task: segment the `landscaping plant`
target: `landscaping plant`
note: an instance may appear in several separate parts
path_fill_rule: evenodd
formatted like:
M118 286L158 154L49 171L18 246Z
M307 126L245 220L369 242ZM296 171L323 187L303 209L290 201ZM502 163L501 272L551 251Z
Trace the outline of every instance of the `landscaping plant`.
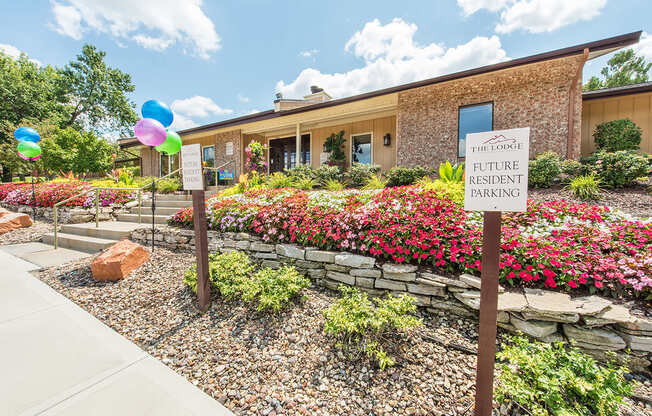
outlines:
M593 358L580 352L577 348L558 342L553 343L531 342L522 337L510 337L509 342L502 344L502 351L497 353L497 358L505 362L500 369L496 391L496 400L500 403L517 403L520 408L535 416L618 416L618 405L632 393L632 383L625 378L627 368L610 365L606 367L599 366Z
M384 348L392 341L396 342L405 337L412 330L422 325L422 321L414 315L416 311L416 303L415 299L405 294L397 296L388 293L386 297L370 300L366 293L352 287L342 285L338 288L343 295L323 312L325 319L324 330L329 335L333 336L337 341L336 345L344 351L350 359L357 359L364 355L375 360L382 371L389 366L395 365L394 359L388 355Z
M635 151L639 149L642 136L642 130L633 122L626 118L602 123L597 125L593 135L597 149L601 151L610 152L614 152L624 150L631 150Z
M571 179L584 174L588 171L588 167L587 167L578 161L571 159L566 159L561 162L560 167L562 173Z
M388 181L383 179L382 176L378 175L374 175L367 179L367 180L364 185L361 189L366 190L370 190L381 189L385 188L388 182Z
M343 130L338 133L333 133L325 140L324 147L325 152L329 153L328 160L328 165L333 166L342 166L346 160L346 156L343 150L343 147L346 140L344 137L344 132Z
M327 179L323 184L324 189L328 190L329 191L340 191L344 189L345 188L344 184L335 179Z
M246 166L249 170L259 172L265 172L267 168L267 164L264 159L264 152L267 148L259 142L253 140L245 149L246 157Z
M342 178L341 169L337 166L322 165L322 166L315 170L315 178L319 184L325 184L328 180L336 181L340 181Z
M349 171L345 174L348 182L352 187L359 188L363 187L368 180L374 176L376 176L380 170L380 167L377 165L370 165L359 163L353 163Z
M593 174L585 175L579 176L571 180L567 187L577 198L584 200L597 200L600 196L600 180L596 178Z
M537 156L534 160L530 160L529 162L528 183L530 187L537 188L549 188L557 178L561 172L560 160L558 155L553 152L546 152Z
M410 185L415 183L419 180L432 174L432 170L421 166L411 167L396 166L391 168L387 174L388 182L387 186L392 187Z
M440 164L439 171L440 180L444 182L464 182L464 164L462 163L453 165L448 161L447 161Z
M636 179L643 176L647 176L648 170L647 159L643 156L631 151L619 151L615 152L596 152L584 160L588 166L591 173L595 175L605 187L616 189L631 186Z

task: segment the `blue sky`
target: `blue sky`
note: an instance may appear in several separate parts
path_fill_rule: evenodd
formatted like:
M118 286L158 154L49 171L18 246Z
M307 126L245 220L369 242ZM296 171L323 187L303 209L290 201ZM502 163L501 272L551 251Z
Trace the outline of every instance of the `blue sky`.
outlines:
M174 128L181 129L272 108L274 91L282 91L287 98L299 98L308 92L308 85L317 84L337 98L359 93L639 30L646 32L638 50L652 62L652 2L641 0L547 0L339 1L320 2L306 1L122 0L29 0L17 2L4 1L0 18L0 48L10 55L22 51L41 63L62 66L78 53L84 43L90 43L107 52L107 62L132 75L136 90L131 98L139 106L152 97L172 105L176 118ZM585 79L599 72L608 57L588 62L583 73Z

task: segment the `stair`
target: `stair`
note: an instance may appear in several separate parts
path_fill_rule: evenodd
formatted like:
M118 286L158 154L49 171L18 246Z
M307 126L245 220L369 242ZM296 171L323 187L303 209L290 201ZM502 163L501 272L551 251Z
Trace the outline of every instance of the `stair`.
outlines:
M58 232L58 247L71 249L79 251L90 252L97 252L105 249L116 243L116 240L92 237L81 235ZM42 240L44 243L54 245L54 233L43 235Z
M159 206L158 202L155 208L155 215L159 215L168 216L173 215L184 207L188 206L187 204L181 207ZM141 207L141 216L146 216L150 217L150 223L151 221L151 206L146 207ZM138 214L138 207L134 207L130 209L130 214Z
M118 214L118 221L121 222L138 223L138 214ZM171 215L158 215L154 214L154 224L167 224L167 220ZM147 213L143 212L141 216L141 225L151 224L152 218L150 210L149 216Z

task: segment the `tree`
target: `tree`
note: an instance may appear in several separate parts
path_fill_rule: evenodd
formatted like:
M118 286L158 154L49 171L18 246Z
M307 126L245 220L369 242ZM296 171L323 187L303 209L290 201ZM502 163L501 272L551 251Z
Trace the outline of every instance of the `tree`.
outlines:
M43 168L50 172L67 172L71 171L77 174L86 174L90 172L104 172L111 169L113 161L111 156L114 151L113 146L105 140L96 136L93 132L81 132L71 127L58 128L50 135L42 140L43 158Z
M90 129L96 132L109 131L118 131L129 135L133 126L139 119L134 109L136 105L128 99L127 94L133 92L135 88L131 80L131 76L118 69L107 66L104 60L106 53L98 50L93 46L88 44L83 46L81 53L60 71L59 87L65 94L66 100L70 105L71 110L67 119L63 124L63 127L77 126Z
M647 63L644 57L636 55L632 48L619 52L607 61L607 65L601 69L601 75L605 78L602 80L594 76L583 86L583 90L586 91L623 86L647 82L649 78L647 73L652 67L652 63Z

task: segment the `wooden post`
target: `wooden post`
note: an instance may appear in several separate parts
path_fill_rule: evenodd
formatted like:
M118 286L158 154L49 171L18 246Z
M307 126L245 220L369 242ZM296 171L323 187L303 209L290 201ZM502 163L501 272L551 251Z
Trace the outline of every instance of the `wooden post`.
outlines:
M199 308L203 311L207 311L210 301L210 287L208 258L207 225L205 207L205 194L204 190L192 190L193 204L193 217L195 236L195 246L197 265L197 292Z
M491 416L492 412L494 367L496 348L497 316L500 238L501 234L501 211L484 211L482 259L479 333L475 406L474 416Z

